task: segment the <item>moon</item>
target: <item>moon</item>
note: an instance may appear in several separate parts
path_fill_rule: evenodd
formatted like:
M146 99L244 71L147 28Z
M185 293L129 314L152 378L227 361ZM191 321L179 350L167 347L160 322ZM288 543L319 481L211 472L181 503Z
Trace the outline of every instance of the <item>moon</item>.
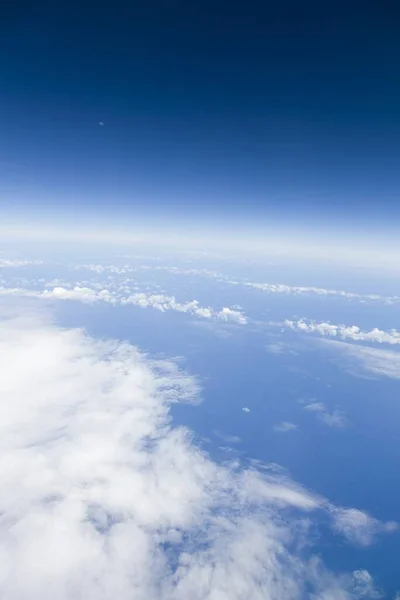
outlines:
M100 127L104 126L104 122L100 121L99 122L99 126L102 126Z

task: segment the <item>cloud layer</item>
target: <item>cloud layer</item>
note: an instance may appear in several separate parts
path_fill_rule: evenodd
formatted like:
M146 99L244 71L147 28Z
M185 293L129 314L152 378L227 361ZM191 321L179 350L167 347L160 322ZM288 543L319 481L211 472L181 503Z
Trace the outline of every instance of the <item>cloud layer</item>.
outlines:
M71 288L57 286L42 291L19 288L12 288L0 287L0 295L7 296L14 296L61 300L73 300L86 303L105 302L112 304L132 305L144 308L152 308L162 312L173 311L190 314L199 318L209 320L213 319L222 322L229 322L243 325L247 324L247 318L241 311L226 307L219 310L201 306L198 300L194 300L187 302L179 302L172 296L161 294L136 293L127 295L115 292L109 289L97 289L93 287L75 286Z
M132 600L245 600L314 598L340 600L377 597L370 574L363 570L336 577L308 552L310 519L322 511L331 519L332 527L350 539L356 532L369 530L371 537L386 527L363 513L332 507L329 503L278 474L261 475L256 471L215 464L195 446L189 431L171 426L168 413L171 402L194 400L199 392L197 382L168 361L153 361L128 344L90 339L81 330L62 329L32 314L14 315L8 313L1 322L0 347L2 374L0 381L0 479L2 490L0 501L0 596L7 600L76 600Z

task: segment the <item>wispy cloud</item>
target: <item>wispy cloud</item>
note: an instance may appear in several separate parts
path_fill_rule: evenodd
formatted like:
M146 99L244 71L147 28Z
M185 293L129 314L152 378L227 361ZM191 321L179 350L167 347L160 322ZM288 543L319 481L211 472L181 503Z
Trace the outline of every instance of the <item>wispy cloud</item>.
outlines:
M336 409L332 411L328 410L324 403L320 402L312 402L303 406L304 410L306 410L315 414L319 420L323 422L323 423L332 427L342 428L346 426L347 420L343 412Z
M327 599L375 598L372 577L364 570L341 576L331 574L317 558L311 556L303 516L317 519L321 510L330 517L334 529L347 538L371 542L375 534L391 528L371 519L335 507L279 473L263 474L253 469L244 470L237 465L219 466L195 446L187 430L170 426L169 407L172 402L195 400L199 385L169 361L153 361L128 344L95 340L79 330L61 328L32 313L2 320L0 332L0 357L2 368L0 383L0 446L1 450L0 547L4 568L0 582L0 597L18 599L55 597L66 600L82 597L88 600L136 599L151 600L290 598L317 597Z
M164 265L144 265L136 266L128 264L121 266L113 265L91 264L76 264L71 267L76 270L87 270L99 273L106 273L122 274L130 272L151 271L162 271L174 275L207 277L229 285L240 286L255 289L270 294L277 294L302 296L335 297L364 302L382 302L388 304L400 303L400 296L395 295L389 296L385 296L378 294L363 294L355 292L337 289L324 288L315 286L300 286L269 282L253 282L241 279L233 278L218 271L212 269L202 268L187 268Z
M349 343L330 340L324 340L324 342L329 348L344 354L346 358L346 366L353 370L354 363L361 366L364 370L375 375L396 379L400 379L400 352L392 350L385 350L378 348L373 348L366 346L356 345ZM351 361L349 365L347 361L350 357Z
M297 425L291 422L284 421L274 426L274 431L281 433L285 433L291 431L293 431L297 429Z
M40 265L44 264L42 260L36 260L14 259L1 259L0 257L0 268L15 268L20 267Z
M382 301L386 303L393 303L400 302L400 296L384 296L377 294L361 294L347 291L309 286L293 286L284 284L244 282L244 285L267 293L304 296L318 296L322 297L327 296L334 296L352 300L365 301Z
M349 540L359 545L366 546L370 545L378 533L396 531L398 527L396 523L392 522L383 523L375 519L363 512L353 508L348 509L333 509L335 528Z
M348 326L341 324L338 325L327 322L318 322L301 319L296 321L290 320L285 320L283 325L293 330L305 333L315 333L324 336L335 337L343 339L351 339L355 341L366 341L370 342L392 344L390 345L400 344L400 332L395 329L384 331L377 328L368 331L364 331L355 325Z

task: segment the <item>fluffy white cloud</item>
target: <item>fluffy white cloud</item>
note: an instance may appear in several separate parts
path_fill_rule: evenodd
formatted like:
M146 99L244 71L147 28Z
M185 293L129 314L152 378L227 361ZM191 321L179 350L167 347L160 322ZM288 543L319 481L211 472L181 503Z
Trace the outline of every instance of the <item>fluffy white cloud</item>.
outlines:
M284 326L294 330L306 333L316 333L323 336L337 337L343 339L351 339L355 341L364 341L380 343L385 343L393 345L400 344L400 332L395 329L385 331L375 328L369 331L363 331L357 326L336 325L326 322L315 322L301 319L297 321L289 320L284 320Z
M43 291L39 295L44 298L50 298L64 300L77 300L86 303L91 303L99 301L103 301L113 303L117 302L117 299L106 289L101 290L99 291L91 288L76 286L71 289L58 286L52 289Z
M218 311L209 307L202 307L197 299L187 302L178 302L175 297L162 294L153 294L138 292L127 296L120 293L125 290L114 291L110 289L95 287L75 286L70 288L59 286L40 291L17 288L0 287L0 295L7 296L14 296L61 300L73 300L85 303L105 302L113 304L134 305L143 308L152 308L162 312L173 311L190 314L199 318L209 320L213 319L224 322L230 322L242 325L247 324L247 317L240 311L225 307Z
M152 294L136 293L120 300L122 304L134 304L143 308L150 307L164 312L170 310L192 314L198 317L208 319L215 318L225 322L229 321L241 324L247 324L247 318L239 311L224 307L220 311L216 311L208 307L201 307L197 300L185 303L180 303L176 301L175 297L158 294Z
M9 314L0 323L0 360L3 368L0 383L0 477L2 492L0 499L0 597L9 600L70 600L80 598L87 600L135 599L142 600L229 600L306 598L312 588L316 598L339 598L345 600L372 596L372 579L370 596L355 592L359 572L338 578L330 574L319 561L292 549L306 547L297 537L307 534L302 515L325 510L332 516L335 527L348 535L348 519L324 501L276 472L271 474L215 464L193 444L189 431L171 426L168 415L170 402L196 399L198 384L169 361L153 361L128 344L100 341L87 337L82 331L60 328L29 313L21 317Z

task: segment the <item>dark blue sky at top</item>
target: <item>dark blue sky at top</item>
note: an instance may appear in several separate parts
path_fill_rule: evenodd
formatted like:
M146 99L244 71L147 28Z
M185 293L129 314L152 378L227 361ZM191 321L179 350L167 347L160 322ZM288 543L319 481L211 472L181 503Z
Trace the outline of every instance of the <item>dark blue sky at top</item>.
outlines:
M0 34L0 189L2 205L52 206L52 210L80 206L89 210L108 211L179 211L190 216L215 211L248 216L285 210L290 214L377 218L393 222L398 210L400 175L400 8L386 2L159 2L117 2L103 3L12 3L1 11Z

